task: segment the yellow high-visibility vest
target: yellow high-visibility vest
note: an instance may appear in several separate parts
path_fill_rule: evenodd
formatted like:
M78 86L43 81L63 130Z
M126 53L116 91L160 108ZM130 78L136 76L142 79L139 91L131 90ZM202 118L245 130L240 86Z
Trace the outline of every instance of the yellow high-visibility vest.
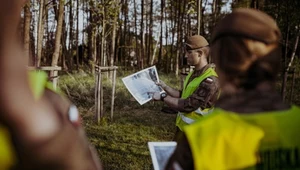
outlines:
M292 106L289 110L249 114L239 114L215 108L214 112L193 124L185 127L184 131L187 137L191 149L194 162L194 169L199 170L211 170L254 169L300 169L300 137L299 133L300 115L300 108L296 106Z
M29 74L29 81L32 92L36 100L38 100L43 94L46 88L53 91L58 94L63 95L59 88L55 89L54 88L52 83L48 81L48 77L46 73L43 71L30 71Z
M194 93L194 92L199 86L202 81L209 77L213 76L218 77L216 72L212 68L208 68L202 75L194 79L188 84L188 82L193 72L190 72L186 78L184 82L184 85L181 97L182 99L186 99L187 98ZM189 113L182 112L178 112L176 120L176 126L181 130L182 130L184 126L192 123L196 120L200 118L204 115L212 112L213 111L213 107L204 109L203 110L199 107L198 109Z
M0 124L0 169L3 170L7 170L11 168L14 164L16 160L16 156L13 148L11 140L11 136L7 128L6 128Z

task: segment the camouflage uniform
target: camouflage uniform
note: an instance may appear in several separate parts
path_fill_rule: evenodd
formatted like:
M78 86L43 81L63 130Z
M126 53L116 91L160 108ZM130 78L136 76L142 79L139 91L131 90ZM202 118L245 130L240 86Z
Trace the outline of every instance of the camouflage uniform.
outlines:
M214 76L212 76L208 78L201 82L198 88L191 96L184 100L180 100L179 102L179 106L180 110L186 112L190 112L195 110L200 107L202 109L209 108L213 107L217 100L220 91L219 89L219 85L218 78ZM209 67L213 67L214 66L209 64L199 70L195 70L191 77L190 76L189 82L190 82L195 78L201 76L201 74L205 72Z
M177 131L173 140L179 139L181 135L181 130L184 126L192 123L203 116L203 115L211 113L214 105L220 93L219 88L219 84L218 80L217 75L214 70L214 65L208 64L207 58L209 55L209 44L203 36L199 35L194 35L189 37L188 37L185 43L185 57L187 61L190 66L194 66L194 71L186 77L182 91L177 90L172 88L168 86L163 83L158 84L164 89L166 93L156 93L152 96L154 100L161 100L165 103L171 108L178 111L176 122Z
M179 100L178 106L178 110L184 112L191 112L199 108L200 107L201 109L210 108L214 106L217 100L220 93L220 87L219 83L218 78L214 76L210 76L200 83L199 87L196 90L192 95L187 98L183 100ZM191 76L188 83L192 81L193 79L198 77L202 74L209 68L215 66L212 64L208 64L201 69L199 70L195 70L193 74ZM176 130L175 135L173 139L175 141L179 141L183 134L181 130L177 127L176 126Z
M288 110L291 106L283 102L280 95L274 90L275 79L278 69L277 65L280 63L280 53L276 53L278 47L280 36L280 32L275 21L265 14L256 10L250 9L240 9L224 17L219 23L215 29L213 34L211 43L212 51L212 55L217 62L217 66L224 75L222 85L227 84L223 87L223 91L215 106L217 108L242 114L259 113ZM189 142L185 134L183 135L174 153L171 157L165 169L170 170L179 165L181 170L194 169L194 162L192 153ZM264 45L254 50L244 44L243 48L236 47L237 42L246 43L245 39L250 45L253 42L259 42ZM226 45L227 41L232 43L228 51ZM226 55L221 56L222 52L227 52ZM245 63L250 65L245 68ZM245 57L244 61L240 58ZM261 67L261 65L266 66L268 67Z

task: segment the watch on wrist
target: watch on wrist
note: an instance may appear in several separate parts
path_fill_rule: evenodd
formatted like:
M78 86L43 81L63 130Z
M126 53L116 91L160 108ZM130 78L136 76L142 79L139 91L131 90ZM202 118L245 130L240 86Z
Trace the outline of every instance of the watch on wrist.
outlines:
M164 98L167 97L167 93L166 92L162 92L160 95L161 99L161 101L164 101Z

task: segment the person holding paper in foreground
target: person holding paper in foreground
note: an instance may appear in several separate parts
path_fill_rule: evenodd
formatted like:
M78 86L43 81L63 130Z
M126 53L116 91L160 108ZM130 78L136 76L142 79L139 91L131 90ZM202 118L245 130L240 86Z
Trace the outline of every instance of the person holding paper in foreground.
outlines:
M177 130L174 140L178 140L180 137L184 126L193 123L194 121L211 112L218 97L220 92L219 88L218 77L212 65L208 63L207 59L209 54L209 45L206 39L202 36L198 35L195 35L188 38L185 44L185 49L186 51L185 56L187 59L188 64L195 67L194 70L189 73L184 82L184 86L182 91L176 90L168 86L161 81L156 84L160 86L167 92L165 93L161 93L157 92L153 94L153 99L157 101L162 101L172 108L178 111L176 122Z
M299 125L300 121L300 109L298 106L285 104L275 89L275 84L281 61L281 50L280 43L281 33L275 21L269 15L257 10L244 8L235 10L219 22L213 33L211 44L213 58L216 63L217 72L220 77L220 81L222 93L213 113L189 126L184 127L185 137L179 142L166 168L168 170L192 169L203 170L264 169L300 169L299 157L300 151Z
M26 66L26 58L22 51L20 42L19 31L19 26L22 7L26 0L1 0L0 5L0 114L0 170L7 170L15 169L26 170L97 170L102 169L95 150L90 145L80 124L80 118L77 108L62 96L49 89L47 83L47 75L40 73L33 73L29 75Z

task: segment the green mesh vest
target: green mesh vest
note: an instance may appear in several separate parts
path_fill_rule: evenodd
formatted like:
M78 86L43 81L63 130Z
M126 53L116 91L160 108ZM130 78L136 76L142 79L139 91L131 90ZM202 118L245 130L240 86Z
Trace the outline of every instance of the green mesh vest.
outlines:
M212 68L208 68L202 75L194 79L188 84L188 82L193 72L190 72L186 78L184 82L184 87L183 89L181 98L185 99L189 97L190 95L194 93L194 92L199 86L202 81L209 77L214 76L218 77L217 76L216 72ZM201 110L203 109L199 108L198 109L194 111L189 113L179 112L176 119L176 126L181 130L182 130L184 126L192 123L196 120L202 117L202 115L207 114L213 111L213 108L208 108Z

